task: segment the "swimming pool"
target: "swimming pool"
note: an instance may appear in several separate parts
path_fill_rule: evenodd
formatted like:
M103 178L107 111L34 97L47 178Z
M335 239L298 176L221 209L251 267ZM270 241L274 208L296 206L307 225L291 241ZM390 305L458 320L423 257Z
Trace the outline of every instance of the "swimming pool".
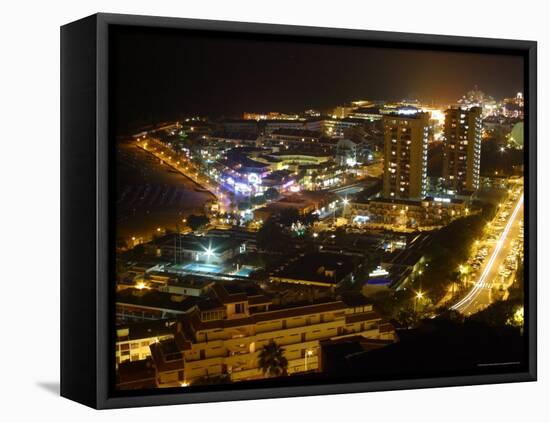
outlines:
M219 265L203 263L188 263L190 264L180 266L180 270L190 272L207 273L211 273L218 274L223 272L224 267Z
M232 275L242 277L247 277L253 272L256 270L257 270L257 268L252 266L242 266L239 270L231 273Z

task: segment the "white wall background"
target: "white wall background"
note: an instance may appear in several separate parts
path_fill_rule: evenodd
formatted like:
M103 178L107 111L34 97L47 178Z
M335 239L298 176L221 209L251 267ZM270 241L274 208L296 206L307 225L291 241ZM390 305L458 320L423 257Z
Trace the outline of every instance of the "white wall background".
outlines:
M200 1L131 0L33 1L3 1L0 46L0 95L1 119L0 182L0 258L0 340L0 414L3 421L47 421L73 419L80 422L101 420L106 421L244 421L252 418L267 422L337 422L346 419L355 421L492 422L543 421L548 418L549 367L546 358L549 337L542 334L548 327L550 306L546 284L549 273L544 263L550 252L547 241L550 233L545 217L548 212L547 187L550 182L550 166L541 166L540 177L539 269L539 382L516 384L270 400L96 412L58 397L59 303L59 26L98 11L272 23L538 40L539 47L539 156L550 157L550 144L547 117L549 113L550 37L547 2L534 0L469 1L447 2L442 0L334 1Z

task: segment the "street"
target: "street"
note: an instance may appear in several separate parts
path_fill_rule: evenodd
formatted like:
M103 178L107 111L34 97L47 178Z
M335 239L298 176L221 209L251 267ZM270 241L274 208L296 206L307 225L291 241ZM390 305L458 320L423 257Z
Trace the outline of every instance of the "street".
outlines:
M499 235L496 242L487 256L477 274L478 275L470 291L450 308L458 311L465 315L470 315L488 306L493 300L493 289L500 287L494 282L499 279L499 273L503 267L506 259L512 250L513 246L513 242L519 235L521 230L520 223L523 217L523 191L521 191L510 210L509 217ZM496 220L500 214L497 214Z

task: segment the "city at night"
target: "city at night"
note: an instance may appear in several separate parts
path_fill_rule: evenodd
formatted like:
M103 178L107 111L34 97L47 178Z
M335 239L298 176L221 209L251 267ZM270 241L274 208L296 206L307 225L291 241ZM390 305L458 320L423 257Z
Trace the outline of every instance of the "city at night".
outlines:
M117 390L130 391L170 388L186 391L264 386L285 386L481 374L523 370L527 363L524 330L524 125L525 96L523 56L420 50L369 45L237 35L119 27L111 38L111 139L114 155L116 263L113 281L115 316L113 361Z

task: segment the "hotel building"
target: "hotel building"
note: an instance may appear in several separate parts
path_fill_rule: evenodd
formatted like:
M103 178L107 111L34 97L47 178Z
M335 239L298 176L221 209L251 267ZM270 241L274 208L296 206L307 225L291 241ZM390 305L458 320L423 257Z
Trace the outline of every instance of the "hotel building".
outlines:
M330 300L326 302L281 307L273 305L271 299L253 285L228 285L216 284L213 289L217 303L203 308L199 306L178 319L178 327L174 338L153 343L150 348L156 372L156 382L159 387L179 386L183 384L190 384L210 378L224 377L232 381L259 379L265 377L258 365L258 357L264 346L273 341L282 347L288 362L287 374L315 371L320 369L320 342L324 340L334 340L352 336L360 336L367 339L395 340L395 332L392 325L383 321L363 296L362 301Z
M395 230L414 228L420 227L425 229L443 226L449 224L452 220L469 215L470 211L463 200L457 199L425 197L423 200L406 200L394 201L390 199L380 198L363 201L354 201L349 204L347 208L350 217L353 222L360 225L366 223L372 226L381 225L389 225Z
M445 111L445 127L444 131L445 139L445 153L443 173L447 188L459 194L475 192L479 187L480 162L481 146L482 120L481 116L482 112L481 107L473 107L468 110L457 108L452 108Z
M429 114L405 109L391 114L385 115L383 119L384 131L384 167L383 194L385 198L394 199L422 199L426 196L427 174L427 161Z

